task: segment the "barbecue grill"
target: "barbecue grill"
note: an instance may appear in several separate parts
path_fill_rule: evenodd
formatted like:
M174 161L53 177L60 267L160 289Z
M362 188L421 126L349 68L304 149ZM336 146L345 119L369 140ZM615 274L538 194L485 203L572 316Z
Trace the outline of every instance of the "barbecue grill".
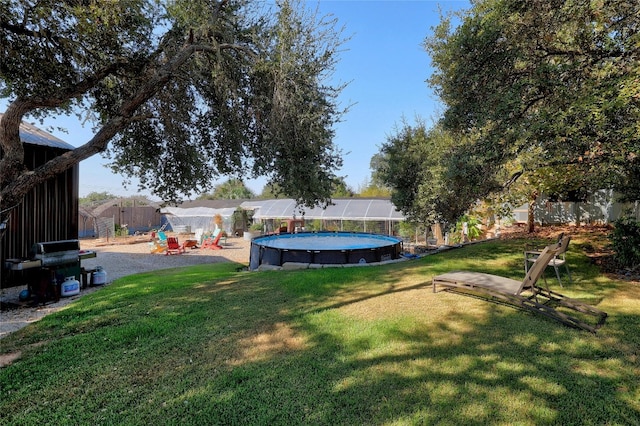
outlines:
M41 242L33 245L30 254L30 258L33 260L40 260L42 267L52 267L79 263L80 259L80 247L79 240L62 240L64 241Z
M95 251L80 250L79 240L65 240L61 241L43 242L33 244L28 259L6 259L6 269L17 271L36 268L52 268L77 264L84 259L96 257Z
M53 285L52 278L58 285L66 278L72 276L77 280L81 280L81 260L87 258L96 257L95 251L81 251L79 240L60 240L62 241L39 242L34 244L30 250L28 259L7 259L4 266L11 271L23 271L26 275L21 276L21 281L27 281L28 287L42 287L43 283L47 285Z

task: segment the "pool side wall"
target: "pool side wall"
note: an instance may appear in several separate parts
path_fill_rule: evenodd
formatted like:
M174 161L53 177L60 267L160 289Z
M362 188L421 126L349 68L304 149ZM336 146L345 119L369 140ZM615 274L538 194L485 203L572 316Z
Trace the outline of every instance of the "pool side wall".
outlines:
M360 264L380 262L399 258L402 251L402 241L389 236L389 244L384 246L372 248L338 249L326 249L322 250L306 249L287 249L270 247L260 243L260 237L251 242L249 270L256 270L262 265L280 266L288 262L322 264ZM357 233L345 233L333 232L324 234L352 236L370 236L377 234ZM324 233L316 233L320 236Z

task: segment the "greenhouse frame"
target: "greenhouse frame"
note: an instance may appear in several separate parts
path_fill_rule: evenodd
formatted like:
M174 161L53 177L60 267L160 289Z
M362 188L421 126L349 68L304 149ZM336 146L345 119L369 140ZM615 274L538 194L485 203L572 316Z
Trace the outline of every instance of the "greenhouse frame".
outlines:
M332 199L332 204L325 208L319 207L311 208L300 206L292 199L251 200L243 202L240 207L245 210L253 210L253 221L263 223L265 232L274 232L279 228L283 220L295 218L304 220L304 231L339 231L362 232L391 235L398 235L399 223L405 220L404 216L393 204L389 199L367 198Z
M236 208L220 208L198 207L187 208L173 207L163 207L161 212L166 218L174 232L181 232L188 233L195 232L199 229L205 232L212 232L216 227L216 217L220 217L218 227L230 235L235 232L234 228L237 221L235 217Z

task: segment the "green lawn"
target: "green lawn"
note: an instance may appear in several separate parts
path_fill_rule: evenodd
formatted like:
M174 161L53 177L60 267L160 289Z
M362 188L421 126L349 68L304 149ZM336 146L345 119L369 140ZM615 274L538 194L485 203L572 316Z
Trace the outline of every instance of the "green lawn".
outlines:
M594 336L516 309L471 297L445 292L431 293L430 280L434 274L461 268L523 278L522 239L474 245L400 264L371 267L250 273L237 271L238 264L215 264L129 276L0 341L0 353L21 353L19 360L0 370L0 424L139 424L143 425L276 424L390 424L496 424L627 425L640 422L640 285L608 279L588 262L582 247L592 242L575 240L568 255L574 281L561 292L595 305L610 314L605 326ZM550 284L559 289L549 270Z

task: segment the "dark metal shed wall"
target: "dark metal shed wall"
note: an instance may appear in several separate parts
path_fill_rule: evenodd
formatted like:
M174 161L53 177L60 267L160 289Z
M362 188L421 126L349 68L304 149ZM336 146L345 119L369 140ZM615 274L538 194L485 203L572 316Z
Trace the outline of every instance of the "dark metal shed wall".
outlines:
M5 235L2 241L2 266L6 258L15 258L26 257L32 245L37 242L62 240L78 238L79 165L77 165L39 185L26 195L22 203L13 210ZM28 144L24 144L25 152L25 165L32 170L67 150Z

